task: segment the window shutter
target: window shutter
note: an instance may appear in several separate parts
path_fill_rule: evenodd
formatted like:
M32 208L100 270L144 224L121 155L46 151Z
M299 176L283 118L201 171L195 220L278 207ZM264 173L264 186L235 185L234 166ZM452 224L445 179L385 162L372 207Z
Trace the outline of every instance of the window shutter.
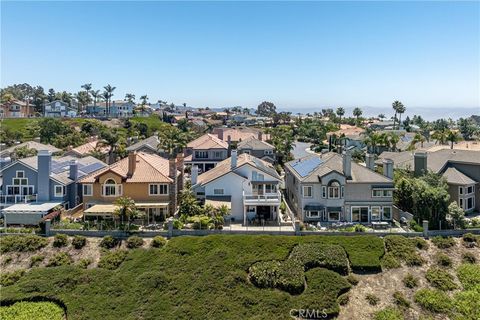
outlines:
M326 186L322 186L322 198L326 198L326 193L327 191Z

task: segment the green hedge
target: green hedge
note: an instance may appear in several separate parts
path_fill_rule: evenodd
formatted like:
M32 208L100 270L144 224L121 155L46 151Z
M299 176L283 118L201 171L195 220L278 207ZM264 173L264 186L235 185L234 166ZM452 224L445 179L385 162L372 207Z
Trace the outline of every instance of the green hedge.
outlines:
M2 272L0 275L0 286L4 287L12 285L18 281L25 274L25 270L21 269L10 272L6 273L7 272Z
M86 237L78 235L76 235L72 240L72 242L71 243L74 248L78 250L79 249L83 248L86 244L87 240Z
M322 267L339 273L343 275L347 275L349 269L348 258L344 249L339 245L325 245L318 243L308 243L304 244L300 244L294 247L288 259L294 260L304 267L306 270L317 267Z
M441 291L437 290L425 289L421 289L416 292L414 296L415 302L419 304L422 308L431 312L438 313L447 313L451 310L453 305L452 301L448 295Z
M111 251L104 254L100 259L98 265L99 268L105 268L103 269L113 270L118 268L125 259L127 255L127 251L125 250L118 249L118 250Z
M427 271L425 276L427 280L432 286L436 288L444 291L448 291L453 290L458 288L457 284L454 281L454 277L448 272L438 267L430 267Z
M249 268L249 280L259 288L277 288L293 294L303 293L305 280L303 267L294 260L287 260L285 261L265 261L256 263Z
M438 248L443 249L449 248L455 246L456 244L455 239L451 237L447 237L437 236L433 238L432 237L432 241Z
M0 237L0 253L17 252L32 252L40 249L48 245L48 239L35 235L9 235Z
M477 290L480 294L480 265L476 264L470 264L466 263L468 264L463 264L457 268L457 276L465 290Z
M40 320L61 320L65 319L63 309L59 307L59 306L52 302L18 302L10 306L4 306L0 307L0 319L5 320L33 320L31 319Z

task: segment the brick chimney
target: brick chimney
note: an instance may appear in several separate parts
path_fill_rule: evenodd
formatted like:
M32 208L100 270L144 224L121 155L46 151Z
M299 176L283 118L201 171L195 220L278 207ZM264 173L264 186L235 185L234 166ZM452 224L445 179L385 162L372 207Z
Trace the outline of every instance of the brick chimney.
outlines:
M347 179L351 179L351 161L352 157L351 156L351 151L347 147L343 153L343 170L344 174Z
M132 177L136 169L137 155L135 151L130 151L128 155L128 170L127 175L128 177Z
M169 206L168 208L169 212L169 216L173 216L175 214L177 207L177 175L176 158L172 156L169 159L169 176L173 181L169 186Z
M184 187L184 153L182 152L180 153L178 153L176 159L176 167L179 172L180 170L180 175L178 178L178 192L182 191Z
M382 163L383 165L383 170L384 176L389 177L387 178L393 179L393 168L394 164L393 160L389 159L383 159Z
M414 155L414 173L415 177L418 177L423 175L428 172L427 163L427 153L425 152L415 152Z

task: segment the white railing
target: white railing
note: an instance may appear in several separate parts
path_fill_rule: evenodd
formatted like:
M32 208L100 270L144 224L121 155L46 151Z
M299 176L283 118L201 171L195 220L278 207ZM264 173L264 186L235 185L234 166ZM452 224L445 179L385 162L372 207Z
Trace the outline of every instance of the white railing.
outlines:
M268 193L260 195L260 194L255 195L253 194L245 194L245 192L243 192L243 195L244 201L256 201L260 202L265 201L280 201L281 199L281 194L278 190L276 193Z
M0 195L0 203L4 204L19 203L24 203L37 202L37 194L33 194L35 195Z

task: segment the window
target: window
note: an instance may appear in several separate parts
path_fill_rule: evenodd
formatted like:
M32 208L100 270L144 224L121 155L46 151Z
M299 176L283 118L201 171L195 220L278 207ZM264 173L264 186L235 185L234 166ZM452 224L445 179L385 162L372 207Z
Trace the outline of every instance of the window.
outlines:
M474 193L474 186L469 186L467 189L467 194L471 194Z
M466 199L466 206L465 210L469 210L473 209L475 204L474 203L474 197L470 197Z
M312 186L303 186L303 197L306 198L310 198L314 195L313 194Z
M93 185L91 184L84 184L83 187L83 195L86 196L92 196L93 194Z
M374 208L372 205L371 210L371 219L374 220L380 220L380 207L375 206Z
M391 220L392 218L392 208L390 207L385 207L381 208L383 209L383 219L386 220Z
M54 193L55 197L63 197L65 193L65 187L61 185L55 185L54 189Z
M372 197L392 197L392 190L372 189Z
M206 151L195 151L195 158L204 159L208 158L208 152Z
M168 194L168 185L166 184L149 184L149 195L164 195Z
M336 211L331 211L333 212L328 212L328 217L329 221L336 221L340 220L340 212Z
M214 189L214 195L223 195L224 193L224 189Z
M12 184L17 186L20 185L28 185L28 179L26 178L13 178L12 180Z
M328 188L328 198L332 199L336 199L340 198L340 189L341 189L340 185L338 181L331 181Z
M322 186L322 198L326 198L327 196L327 188L326 186Z
M223 152L221 151L215 151L214 154L214 158L218 159L223 157Z
M459 187L459 194L462 195L464 190L464 188L463 187Z
M107 196L111 197L120 196L122 193L122 185L117 185L115 181L113 179L109 179L104 183L103 188L103 196Z
M273 154L273 150L264 150L264 154L267 155L272 155Z
M369 208L367 207L352 207L351 210L351 221L354 222L368 222L368 218Z
M274 184L265 184L265 193L274 193L278 190L276 190L276 185Z
M463 198L460 198L459 201L459 205L463 210Z
M264 179L264 175L263 174L259 174L258 173L257 178L259 181L263 181Z
M20 170L18 171L16 171L16 177L19 178L24 178L25 176L25 172Z
M317 211L306 211L306 216L310 218L320 218L321 216L321 212Z

